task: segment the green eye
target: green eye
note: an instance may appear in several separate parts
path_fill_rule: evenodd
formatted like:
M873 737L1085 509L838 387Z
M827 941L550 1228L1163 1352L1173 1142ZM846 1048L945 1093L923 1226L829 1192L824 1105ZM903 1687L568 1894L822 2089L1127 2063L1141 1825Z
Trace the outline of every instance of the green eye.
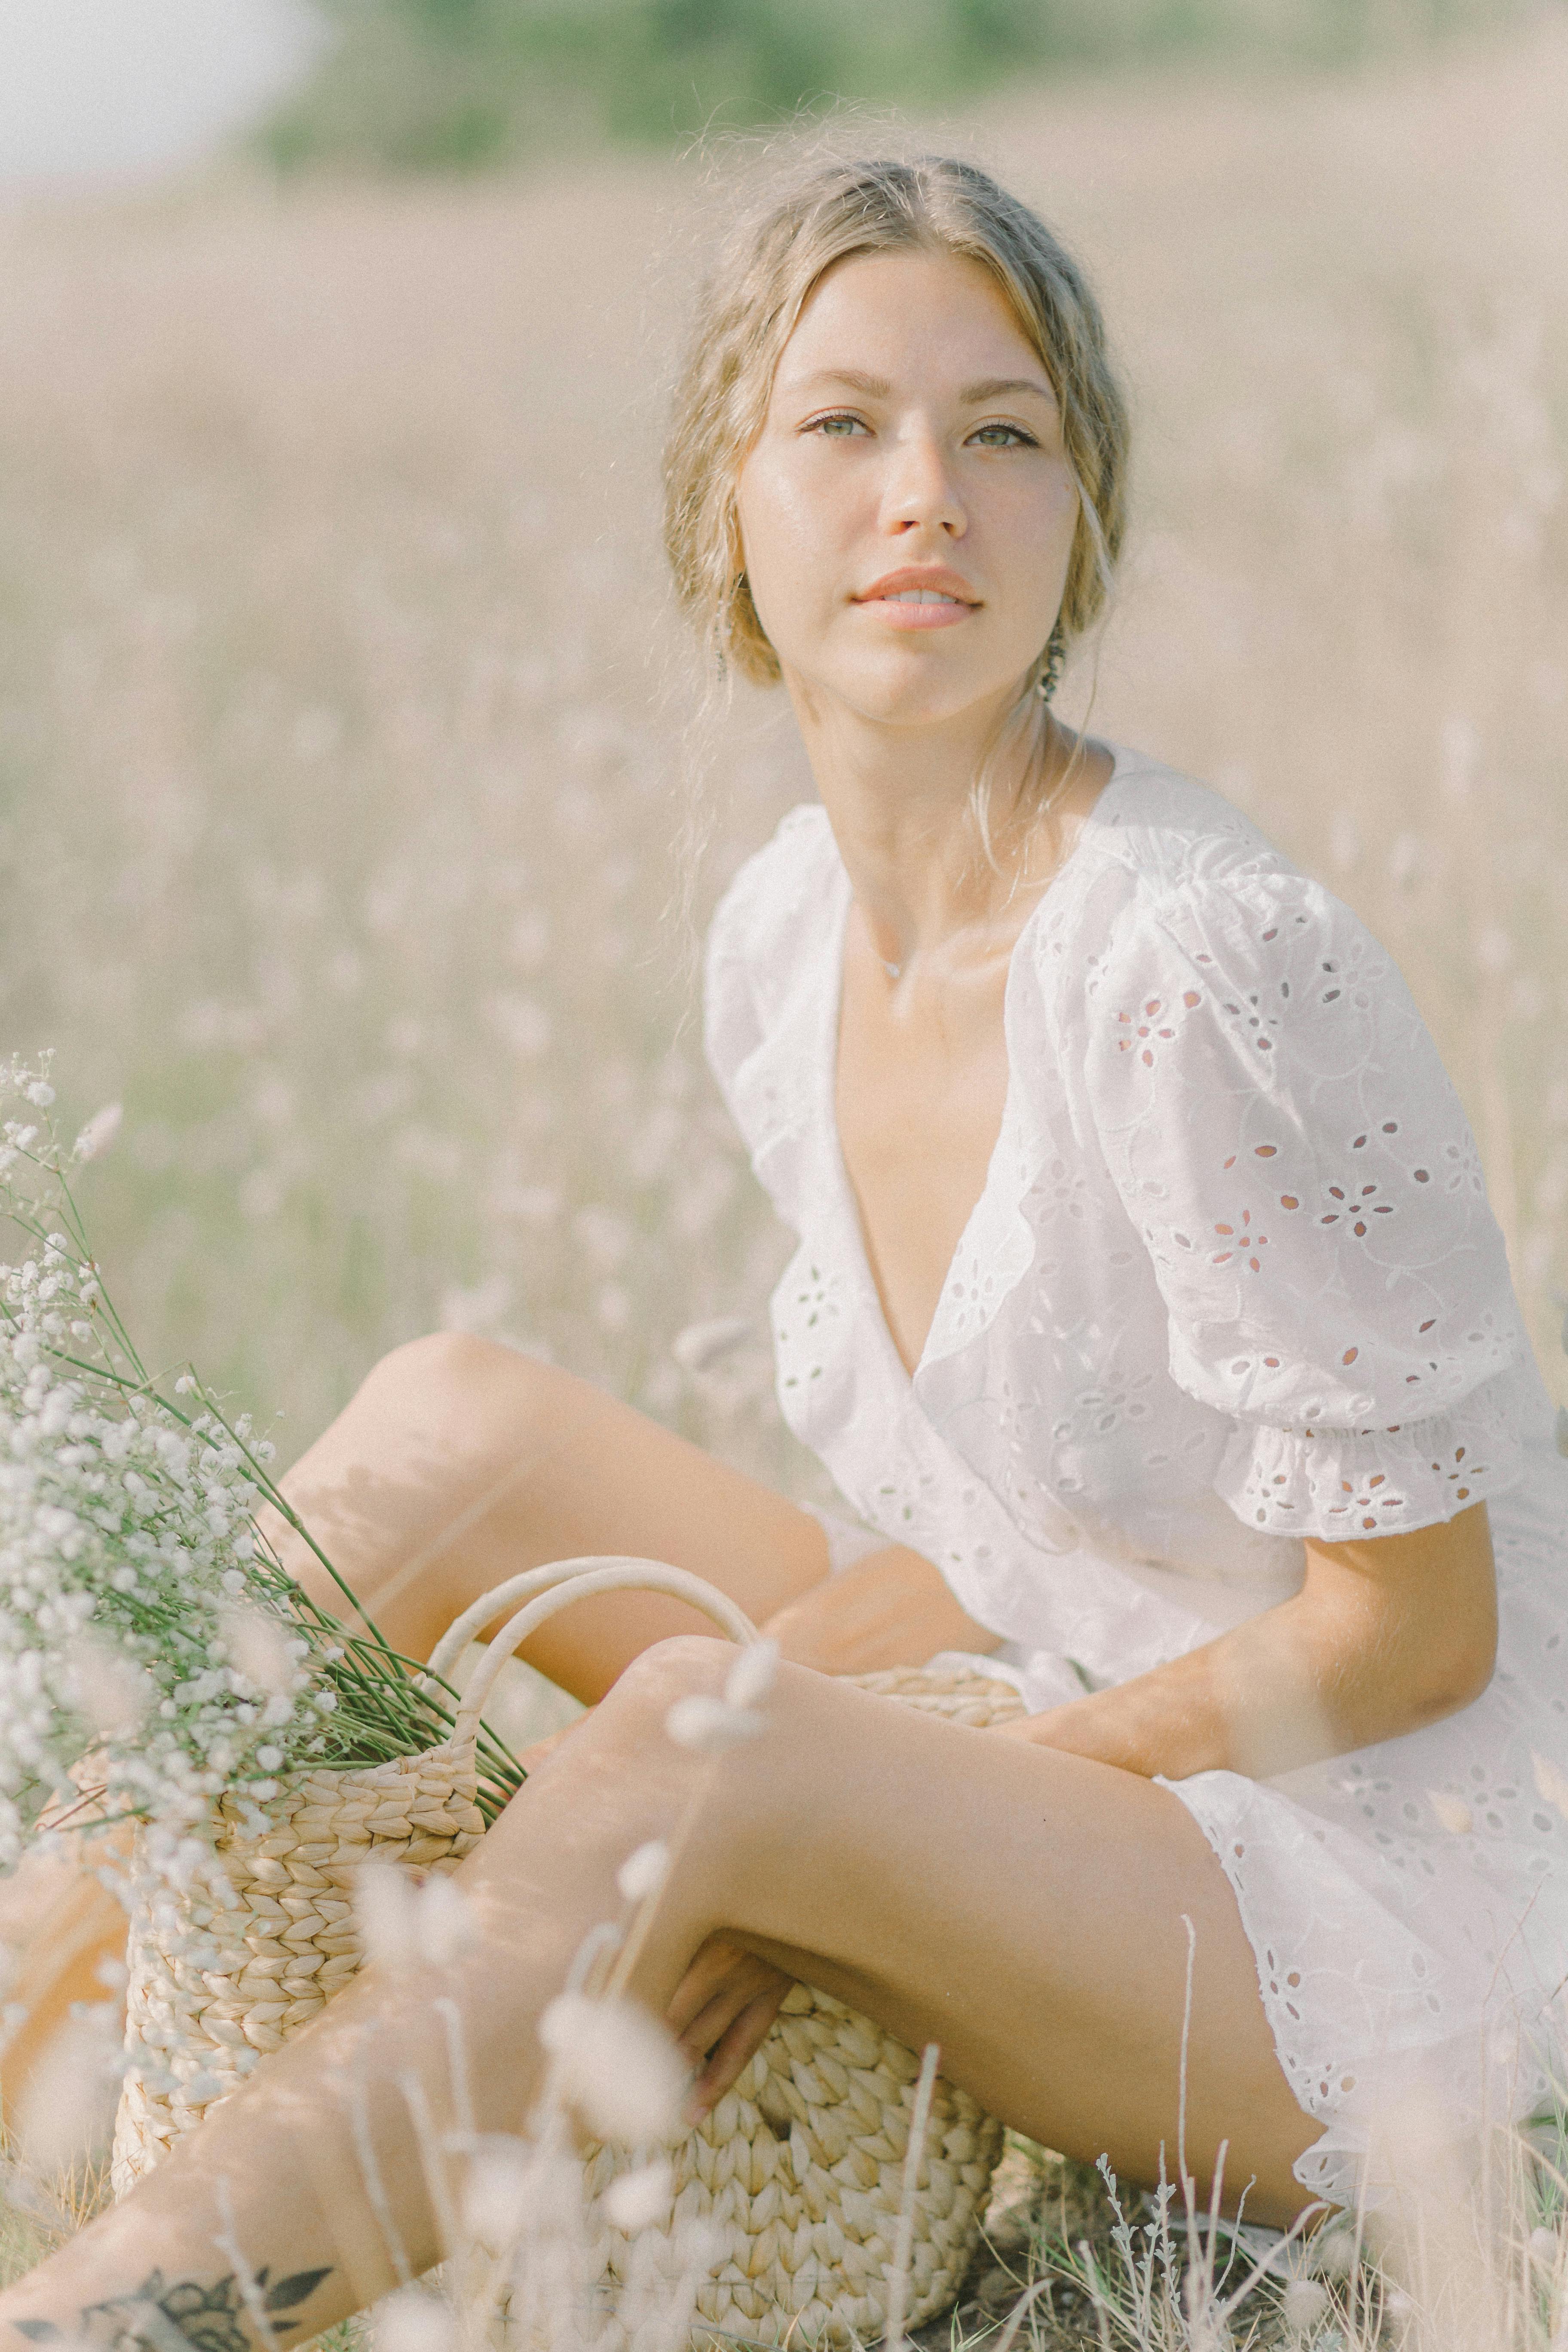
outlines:
M1003 424L993 424L978 428L971 437L972 441L985 446L1037 446L1030 438L1016 428Z

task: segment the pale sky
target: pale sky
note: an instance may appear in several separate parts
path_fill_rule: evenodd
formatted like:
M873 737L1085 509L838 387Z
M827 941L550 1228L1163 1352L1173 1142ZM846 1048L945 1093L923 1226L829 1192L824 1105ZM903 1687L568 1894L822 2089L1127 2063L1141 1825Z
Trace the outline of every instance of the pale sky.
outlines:
M321 34L307 0L0 0L0 183L100 181L145 176L196 160L265 104L300 72Z

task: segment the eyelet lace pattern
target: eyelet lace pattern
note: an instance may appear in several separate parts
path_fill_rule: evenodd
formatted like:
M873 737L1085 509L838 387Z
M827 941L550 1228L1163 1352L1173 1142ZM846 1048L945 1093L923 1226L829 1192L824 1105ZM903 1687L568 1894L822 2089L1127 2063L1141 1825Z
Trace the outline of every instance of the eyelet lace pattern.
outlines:
M1538 1790L1536 1756L1568 1774L1563 1635L1568 1622L1568 1485L1462 1109L1394 962L1352 916L1215 794L1157 762L1120 751L1111 783L1015 948L1005 1011L1011 1079L999 1141L911 1381L887 1333L837 1140L832 1097L847 879L822 808L796 808L731 886L709 938L707 1051L762 1181L802 1244L773 1298L782 1410L868 1525L935 1560L966 1610L1005 1637L1047 1705L1070 1672L1093 1685L1120 1681L1188 1650L1299 1589L1305 1536L1335 1542L1426 1527L1487 1500L1500 1570L1500 1666L1481 1700L1419 1733L1268 1784L1217 1771L1169 1785L1201 1823L1233 1886L1282 2064L1303 2107L1325 2126L1297 2173L1316 2193L1352 2200L1390 2082L1428 2077L1459 2119L1529 2108L1544 2092L1550 1997L1568 1943L1568 1822Z

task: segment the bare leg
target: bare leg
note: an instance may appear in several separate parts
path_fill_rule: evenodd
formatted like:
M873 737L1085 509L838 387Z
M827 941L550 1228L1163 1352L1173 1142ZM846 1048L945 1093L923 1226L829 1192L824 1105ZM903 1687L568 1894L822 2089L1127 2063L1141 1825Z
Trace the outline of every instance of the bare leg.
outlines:
M15 1971L6 1989L5 2000L25 2013L6 2039L0 2071L7 2122L14 2122L17 2095L66 2021L73 2003L103 2001L110 1994L99 1969L105 1959L119 1958L126 1944L126 1918L118 1902L74 1858L36 1853L26 1854L14 1875L0 1886L0 1940L11 1954Z
M809 1515L580 1380L491 1342L439 1334L399 1349L376 1366L344 1412L287 1475L285 1493L388 1639L408 1654L425 1656L460 1611L506 1577L551 1559L606 1551L633 1552L689 1569L727 1590L755 1620L773 1613L827 1574L826 1538ZM626 1593L587 1601L552 1619L524 1653L530 1663L586 1703L597 1700L637 1652L671 1633L699 1631L707 1622L681 1603L658 1595ZM324 1605L342 1610L342 1596L300 1538L272 1518L265 1522L292 1573Z
M710 1765L669 1744L661 1725L677 1695L716 1686L732 1654L723 1643L688 1640L663 1644L642 1659L521 1794L459 1874L479 1913L482 1946L444 1980L461 2014L480 2130L517 2131L539 2086L537 2021L587 1929L618 1912L613 1872L630 1847L670 1830L695 1794L695 1824L640 1958L633 1990L660 2015L706 1940L719 1934L859 2007L914 2045L939 2041L946 2073L1020 2130L1079 2156L1107 2154L1123 2177L1150 2179L1175 2141L1188 1918L1198 1940L1188 2068L1187 2156L1202 2184L1228 2137L1226 2177L1259 2218L1289 2219L1308 2202L1289 2168L1317 2135L1279 2072L1259 1999L1255 1963L1223 1873L1180 1801L1144 1780L1082 1759L941 1724L804 1669L783 1668L763 1735ZM442 2252L398 2078L416 2073L439 2126L451 2119L446 2042L428 1982L399 1986L368 1971L120 2206L0 2299L0 2318L77 2327L86 2306L132 2291L149 2272L211 2285L235 2266L214 2244L225 2231L219 2185L226 2181L246 2262L328 2273L300 2319L317 2329L395 2282L384 2235L364 2189L353 2125L356 2100L408 2263L417 2272Z
M286 1493L395 1647L426 1657L454 1618L487 1588L526 1567L585 1553L621 1551L668 1560L705 1576L760 1622L790 1608L785 1651L825 1667L915 1663L945 1646L987 1646L993 1637L965 1616L930 1564L894 1546L875 1556L884 1570L836 1581L829 1612L800 1625L801 1605L827 1578L826 1538L813 1517L583 1381L484 1340L439 1334L397 1349L375 1367L348 1407L287 1475ZM9 2045L1 2079L8 2110L72 2000L102 1998L98 1964L124 1951L124 1918L93 1882L54 1864L31 1866L0 1890L0 1938L21 1958L29 2021ZM667 1635L707 1628L700 1614L661 1595L626 1593L577 1604L542 1629L523 1654L542 1671L584 1701L596 1701L637 1652ZM342 1613L345 1599L310 1549L279 1517L267 1514L269 1529L289 1568L320 1601Z
M507 1576L552 1559L619 1550L688 1568L728 1593L759 1624L797 1603L828 1577L826 1537L813 1516L584 1381L488 1340L440 1334L397 1349L376 1367L342 1415L287 1475L284 1491L390 1642L407 1654L426 1657L456 1615ZM582 1701L595 1702L639 1652L668 1635L710 1630L700 1613L663 1595L626 1592L575 1603L539 1631L522 1655ZM909 1647L866 1656L865 1664L917 1663L942 1647L987 1645L994 1638L964 1615L931 1564L895 1546L876 1557L900 1570L899 1601L912 1613ZM309 1549L279 1518L266 1523L289 1568L322 1604L342 1611L342 1596Z

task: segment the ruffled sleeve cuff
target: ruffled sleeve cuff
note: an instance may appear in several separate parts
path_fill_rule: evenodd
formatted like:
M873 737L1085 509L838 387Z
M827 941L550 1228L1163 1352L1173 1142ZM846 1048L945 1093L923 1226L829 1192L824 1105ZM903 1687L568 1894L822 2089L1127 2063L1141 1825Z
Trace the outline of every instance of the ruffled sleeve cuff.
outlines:
M1401 1424L1352 1428L1238 1424L1226 1448L1215 1481L1216 1490L1244 1523L1269 1533L1341 1542L1436 1525L1515 1485L1526 1467L1523 1438L1536 1396L1531 1367L1516 1364L1495 1374L1449 1412Z

